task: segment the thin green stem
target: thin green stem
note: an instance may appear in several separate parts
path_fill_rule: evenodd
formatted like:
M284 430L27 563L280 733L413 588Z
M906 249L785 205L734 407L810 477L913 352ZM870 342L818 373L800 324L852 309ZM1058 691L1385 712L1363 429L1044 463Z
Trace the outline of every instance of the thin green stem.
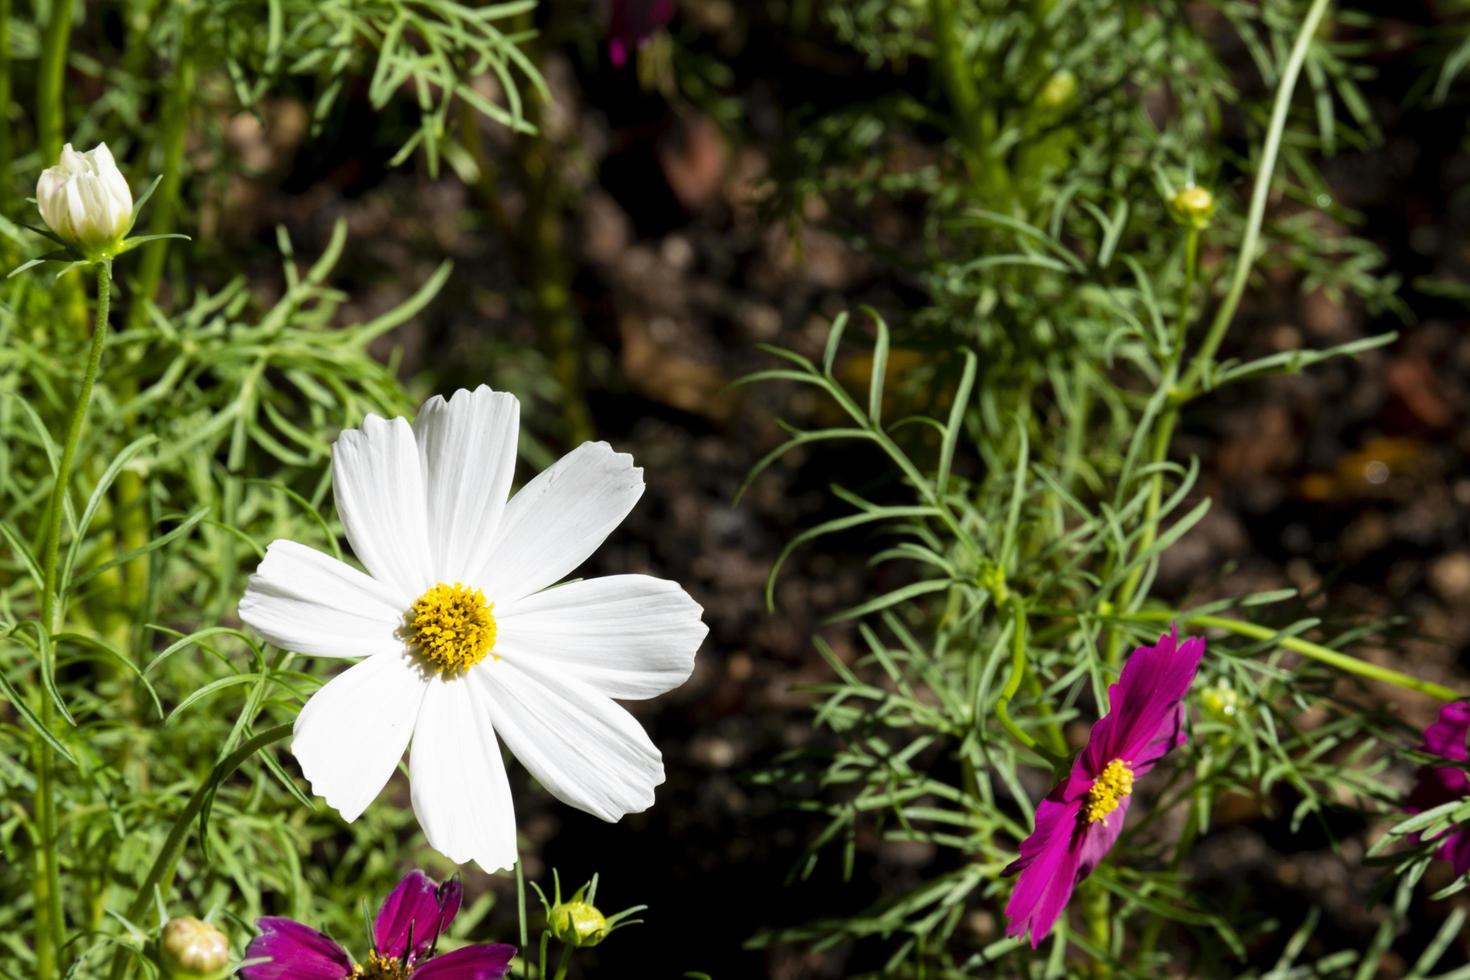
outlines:
M111 261L102 261L95 264L97 280L96 322L82 379L74 401L47 509L47 523L42 565L41 622L50 637L61 632L58 573L62 527L68 485L107 338L111 283ZM37 776L35 805L37 832L36 876L33 885L35 904L37 976L45 980L57 973L57 958L64 939L64 913L60 897L56 828L54 754L48 742L38 737L34 749ZM54 708L49 694L42 693L39 716L43 727L49 730L54 720Z
M4 213L8 208L11 189L10 182L14 152L14 144L9 111L12 97L12 63L10 55L11 41L10 27L12 12L12 0L0 0L0 213Z
M985 110L961 44L954 0L929 0L930 19L935 41L938 67L954 116L967 167L973 180L986 193L1003 191L1006 182L1004 172L997 164L993 151L995 122Z
M66 65L74 10L73 0L52 0L42 39L42 46L37 73L37 116L38 140L44 163L49 165L57 160L62 150L65 121L63 97Z
M1004 729L1020 744L1042 756L1058 772L1063 771L1069 763L1064 753L1042 745L1026 731L1018 726L1009 715L1009 704L1019 689L1027 670L1027 618L1024 604L1018 600L1012 600L1010 607L1012 615L1011 650L1012 654L1010 674L994 708L996 718Z
M195 87L195 64L191 39L192 15L185 9L176 52L174 70L163 111L163 129L158 139L162 157L159 172L163 175L150 202L150 212L147 234L158 235L174 232L179 208L188 120ZM139 329L146 323L148 306L153 300L162 277L170 240L162 240L145 245L127 324L129 330Z
M1464 697L1465 693L1397 671L1370 663L1310 641L1293 636L1283 636L1273 628L1219 615L1181 613L1166 611L1129 613L1126 618L1134 621L1151 622L1177 621L1209 628L1216 628L1252 639L1275 642L1285 648L1340 671L1427 695L1443 701L1456 701Z
M126 912L125 918L133 923L143 915L154 901L154 893L173 867L193 825L215 787L259 751L288 737L293 731L293 723L285 723L266 730L250 739L215 766L210 776L197 788L175 820L165 841ZM120 947L113 957L111 974L114 980L123 976L127 962L126 950Z
M1237 310L1255 260L1267 202L1294 90L1313 38L1331 0L1313 0L1285 64L1276 94L1259 168L1255 179L1245 227L1233 275L1226 294L1184 379L1184 389L1191 392L1211 365Z

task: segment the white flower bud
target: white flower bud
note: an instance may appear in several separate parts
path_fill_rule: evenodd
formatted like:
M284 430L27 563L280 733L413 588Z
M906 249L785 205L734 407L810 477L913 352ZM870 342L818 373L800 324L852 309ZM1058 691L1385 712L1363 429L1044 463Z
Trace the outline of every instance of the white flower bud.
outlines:
M77 153L69 143L64 147L58 164L45 170L37 182L36 199L44 221L59 238L87 252L106 248L120 240L129 229L133 210L133 198L125 178L117 167L105 142L85 153Z

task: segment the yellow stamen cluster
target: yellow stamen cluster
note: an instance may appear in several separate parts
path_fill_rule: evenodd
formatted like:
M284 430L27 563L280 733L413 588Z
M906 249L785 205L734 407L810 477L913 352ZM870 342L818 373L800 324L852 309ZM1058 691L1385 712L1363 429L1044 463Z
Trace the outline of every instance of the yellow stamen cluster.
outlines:
M1131 795L1134 779L1133 771L1129 765L1120 759L1114 759L1106 766L1088 791L1083 810L1083 817L1088 824L1104 819L1118 807L1122 799Z
M408 968L400 960L384 957L373 951L365 963L354 965L350 980L406 980L409 976Z
M407 639L426 662L440 673L452 676L461 673L482 660L494 646L497 633L496 621L492 614L493 604L487 602L482 591L456 583L452 586L439 582L414 602L407 616Z

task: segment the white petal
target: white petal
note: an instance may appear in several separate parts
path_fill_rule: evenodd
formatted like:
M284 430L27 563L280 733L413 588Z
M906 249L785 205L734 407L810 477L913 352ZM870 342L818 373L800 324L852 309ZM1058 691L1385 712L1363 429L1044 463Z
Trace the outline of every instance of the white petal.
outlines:
M306 654L333 657L357 657L400 652L405 646L397 634L404 620L405 609L393 590L341 561L290 540L277 540L268 547L266 556L248 582L238 610L241 619L278 647Z
M518 857L513 804L501 752L483 695L464 676L448 680L438 675L431 679L413 739L410 768L413 807L430 845L456 863L476 862L488 873L513 867Z
M643 492L642 471L627 454L616 453L605 443L584 443L530 481L509 501L486 569L478 581L488 598L495 603L508 602L538 591L558 581L582 564L626 517Z
M642 575L616 575L574 582L528 596L495 611L499 633L495 651L520 663L530 660L570 674L604 694L617 699L642 699L657 696L683 683L692 672L695 654L709 629L701 620L702 608L676 583Z
M376 580L395 586L406 607L435 583L431 565L423 475L412 428L404 418L388 420L369 414L360 430L345 430L333 446L333 485L337 507L354 553Z
M543 673L539 667L519 666L506 657L498 662L486 661L470 672L470 679L480 684L490 698L496 730L516 757L547 790L562 801L611 822L628 813L644 811L654 803L654 787L665 779L661 756L640 725L622 706L575 679Z
M481 386L473 392L460 389L448 401L437 395L423 406L412 424L425 475L429 534L436 578L445 582L467 581L484 567L508 497L516 460L520 406L515 396Z
M315 794L321 796L349 822L356 819L387 783L408 744L426 687L421 670L407 654L382 654L365 659L334 678L311 697L296 720L291 748Z

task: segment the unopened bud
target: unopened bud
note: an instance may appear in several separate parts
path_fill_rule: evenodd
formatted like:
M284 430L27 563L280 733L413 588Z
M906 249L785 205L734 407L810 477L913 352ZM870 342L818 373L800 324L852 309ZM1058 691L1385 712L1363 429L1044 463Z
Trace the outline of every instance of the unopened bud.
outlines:
M1202 230L1208 226L1215 210L1216 202L1210 191L1193 183L1176 192L1169 203L1176 219L1182 223L1197 230Z
M549 928L556 938L574 947L594 947L605 939L609 932L607 920L596 907L585 901L574 900L556 905L551 911L548 921Z
M69 143L65 146L56 165L43 171L37 183L36 200L44 221L57 237L87 253L105 252L121 240L132 225L133 199L126 180L116 165L106 143L84 153L78 153Z
M227 937L213 925L194 917L179 917L168 921L162 931L160 941L160 961L164 976L170 980L221 980L230 973L231 957Z
M1062 69L1052 74L1043 86L1038 95L1038 100L1041 105L1049 109L1058 110L1068 108L1076 97L1078 86L1076 77L1070 70Z
M1240 695L1230 686L1223 684L1216 684L1202 690L1200 696L1201 707L1212 720L1219 722L1230 722L1239 710Z

